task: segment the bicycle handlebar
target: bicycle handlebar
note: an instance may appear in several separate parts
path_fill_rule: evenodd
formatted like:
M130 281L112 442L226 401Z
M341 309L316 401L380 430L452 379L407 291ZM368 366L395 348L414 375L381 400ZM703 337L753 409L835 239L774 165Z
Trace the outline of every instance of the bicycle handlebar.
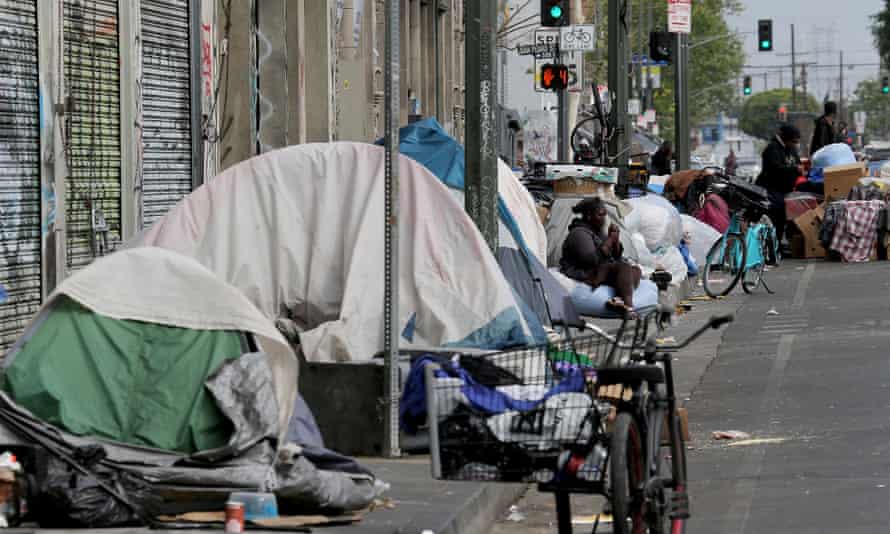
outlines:
M712 316L707 323L682 342L678 344L668 345L660 345L655 341L654 337L647 340L646 351L646 355L653 355L657 352L670 353L684 349L710 329L716 330L727 324L733 322L735 318L734 314L726 314L724 315Z

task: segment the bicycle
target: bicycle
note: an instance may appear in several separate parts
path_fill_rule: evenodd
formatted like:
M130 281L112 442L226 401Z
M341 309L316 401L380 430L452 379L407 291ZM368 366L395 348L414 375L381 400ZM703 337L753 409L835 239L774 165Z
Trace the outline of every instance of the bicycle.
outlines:
M685 452L674 388L671 354L686 347L706 331L732 321L732 316L716 317L679 345L659 345L648 333L649 316L639 318L632 329L626 319L617 333L572 339L542 347L484 355L483 360L515 375L515 381L505 384L506 375L489 370L484 378L473 378L454 360L425 370L433 477L438 479L496 482L536 482L541 491L555 493L558 533L572 534L571 494L604 494L614 517L614 534L642 533L683 534L689 514ZM534 406L518 407L524 401L513 400L508 411L497 411L506 387L516 394L521 387L552 388L555 384L564 391ZM599 528L599 518L594 522L593 533ZM577 386L566 393L569 382Z
M583 43L589 43L592 39L591 34L579 29L577 29L570 32L568 32L564 35L565 43L571 43L577 40Z
M770 294L774 293L765 282L764 274L768 265L778 266L781 261L778 240L774 226L766 215L769 209L769 203L764 191L741 180L723 175L717 175L711 189L725 199L733 211L728 228L708 252L703 273L703 286L707 295L713 298L723 297L729 294L741 280L744 293L752 294L760 285Z

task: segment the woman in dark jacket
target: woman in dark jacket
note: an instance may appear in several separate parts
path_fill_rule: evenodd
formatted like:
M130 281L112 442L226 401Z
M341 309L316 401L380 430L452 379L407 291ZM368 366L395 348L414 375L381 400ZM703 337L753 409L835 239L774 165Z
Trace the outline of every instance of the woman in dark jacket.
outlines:
M803 172L798 153L801 135L799 130L794 126L785 124L781 126L777 135L770 143L762 154L762 171L755 184L768 190L771 207L769 215L776 230L779 241L783 239L786 223L785 196L794 190L796 180Z
M613 224L606 226L608 215L602 200L598 198L590 198L582 201L573 208L573 212L581 215L569 225L569 233L563 245L562 258L560 262L561 272L572 279L589 284L594 289L602 285L608 285L615 289L616 296L605 304L609 310L623 314L633 314L633 293L639 285L642 274L639 268L622 261L623 249L618 228Z

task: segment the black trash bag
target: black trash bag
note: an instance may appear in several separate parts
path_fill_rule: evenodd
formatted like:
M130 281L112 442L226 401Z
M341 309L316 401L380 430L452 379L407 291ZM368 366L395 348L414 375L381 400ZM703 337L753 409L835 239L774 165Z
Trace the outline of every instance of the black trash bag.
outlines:
M106 528L136 526L146 526L146 521L156 516L163 502L147 481L132 473L103 466L101 462L107 455L101 446L88 446L76 449L72 455L77 462L92 473L89 477L66 462L54 457L48 459L45 472L38 482L38 492L32 505L39 525L43 528ZM115 491L116 497L100 486L97 479ZM124 498L132 507L125 503L120 497Z

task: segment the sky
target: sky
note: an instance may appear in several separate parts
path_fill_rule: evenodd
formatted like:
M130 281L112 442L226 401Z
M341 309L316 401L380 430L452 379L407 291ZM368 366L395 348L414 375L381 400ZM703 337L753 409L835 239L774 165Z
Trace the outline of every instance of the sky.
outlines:
M761 66L790 65L781 72L777 70L749 69L745 73L752 75L752 83L754 91L760 91L764 88L763 73L767 72L768 88L778 88L783 81L785 87L791 87L791 37L790 25L795 24L795 46L799 62L813 62L826 67L812 66L808 68L808 91L821 101L829 91L832 99L838 98L840 71L840 52L844 51L844 64L869 64L871 65L844 69L845 93L848 99L862 79L879 76L878 57L870 30L870 16L881 10L883 0L743 0L744 10L741 15L728 19L730 26L738 32L750 32L742 36L748 56L747 64ZM756 50L757 19L773 19L774 51L761 53Z
M767 72L767 88L790 87L791 40L790 25L795 24L796 51L800 54L799 61L817 63L825 67L808 66L808 91L821 101L828 92L831 98L837 99L839 86L839 52L843 50L845 64L877 64L878 58L870 31L870 16L882 9L883 0L741 0L745 10L738 16L730 18L728 22L734 31L750 33L742 36L748 56L746 64L754 66L789 65L781 70L748 69L746 73L751 74L755 93L764 89L763 73ZM507 78L507 105L520 110L541 109L541 95L534 92L532 77L524 73L532 64L530 57L520 57L511 53L508 57ZM845 93L849 99L859 81L879 76L879 69L877 65L844 69ZM757 19L772 18L774 27L774 51L769 53L756 52ZM635 8L642 2L667 0L631 0ZM532 2L530 14L536 11L538 2ZM516 4L525 3L519 0L511 0Z

